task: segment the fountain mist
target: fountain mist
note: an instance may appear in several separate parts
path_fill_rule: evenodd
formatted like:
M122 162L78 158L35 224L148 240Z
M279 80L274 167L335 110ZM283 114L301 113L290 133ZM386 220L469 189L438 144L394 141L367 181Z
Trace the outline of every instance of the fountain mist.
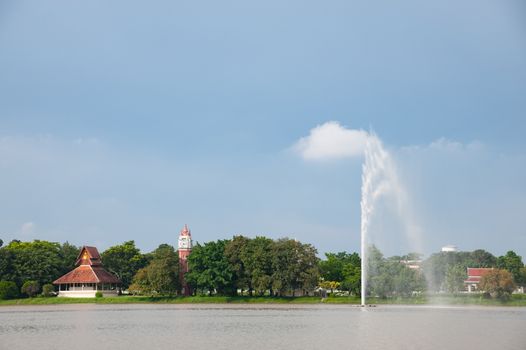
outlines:
M391 196L395 199L397 214L402 220L405 227L405 232L410 243L419 250L420 246L419 238L420 236L418 227L413 224L412 215L410 215L406 191L399 180L395 165L391 156L383 146L382 142L374 133L370 133L365 148L365 157L362 169L361 206L361 301L362 307L366 303L368 252L369 241L368 243L371 224L374 212L379 199L386 196Z

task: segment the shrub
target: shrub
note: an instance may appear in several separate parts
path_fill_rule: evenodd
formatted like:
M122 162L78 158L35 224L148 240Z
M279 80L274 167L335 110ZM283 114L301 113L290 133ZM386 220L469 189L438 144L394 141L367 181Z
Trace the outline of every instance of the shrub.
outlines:
M55 289L53 285L51 284L44 284L42 288L42 295L46 297L50 297L55 295Z
M103 293L101 291L97 291L95 295L96 298L101 298L103 297Z
M491 297L506 300L510 297L515 287L512 274L509 271L501 269L494 269L484 274L481 279L479 286L481 290L491 295Z
M22 294L24 294L30 297L33 297L40 292L40 284L36 281L26 281L22 286L21 290Z
M17 285L14 282L10 281L0 281L0 300L11 299L18 297L19 294Z

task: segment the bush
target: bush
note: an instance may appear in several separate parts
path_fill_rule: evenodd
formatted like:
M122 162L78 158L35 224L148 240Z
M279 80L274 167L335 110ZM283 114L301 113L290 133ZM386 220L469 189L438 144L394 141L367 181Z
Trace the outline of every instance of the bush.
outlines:
M36 281L25 281L21 289L21 292L29 297L33 297L40 292L40 284Z
M490 293L491 297L503 300L508 300L510 297L515 287L512 274L508 271L503 269L495 269L488 272L483 275L479 284L479 288L486 293Z
M42 288L42 294L44 297L48 297L55 296L55 289L53 285L51 284L44 284Z
M101 298L103 297L103 293L101 291L97 291L95 295L96 298Z
M0 281L0 300L13 299L18 297L19 296L18 289L17 285L14 282L10 281Z

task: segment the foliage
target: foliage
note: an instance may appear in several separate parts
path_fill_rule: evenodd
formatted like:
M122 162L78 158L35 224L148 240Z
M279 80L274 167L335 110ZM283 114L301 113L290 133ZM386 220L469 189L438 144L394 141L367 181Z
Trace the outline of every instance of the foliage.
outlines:
M370 277L367 287L367 293L372 296L376 296L381 298L392 297L409 297L416 293L418 294L424 291L426 287L426 282L423 274L419 271L409 268L399 257L395 257L388 259L384 258L379 249L373 245L369 248L367 270Z
M60 257L62 261L60 268L61 272L61 275L66 273L74 269L77 258L80 252L80 248L74 245L73 245L66 241L60 247Z
M358 254L356 253L349 254L345 252L341 252L337 253L326 253L326 260L319 261L319 266L321 277L325 280L340 282L341 289L348 291L352 294L358 294L360 290L361 260Z
M0 251L6 260L0 264L0 278L13 280L17 285L21 286L24 281L30 280L37 281L40 285L52 282L63 273L62 267L61 247L59 243L36 240L32 242L22 242L14 240L5 247L1 248Z
M500 299L508 299L515 288L512 275L509 271L502 269L496 269L489 271L483 275L479 284L479 288L487 293L489 293L492 297Z
M11 281L0 281L0 300L12 299L17 298L19 294L17 284Z
M217 240L219 241L205 243L204 245L196 244L188 258L189 271L185 276L187 283L195 290L211 294L216 293L220 295L232 295L236 293L235 272L225 255L225 247L229 241L225 240Z
M517 255L514 251L507 251L506 255L498 257L497 262L497 267L501 269L505 269L511 273L513 277L513 281L517 284L521 284L526 283L526 281L522 281L521 269L524 267L524 264L521 256Z
M484 250L480 249L472 252L441 252L433 254L423 262L423 268L430 290L434 292L445 291L448 287L446 279L447 271L451 268L462 269L466 272L468 267L476 268L485 267L494 267L497 259L490 253Z
M462 291L464 288L464 282L467 278L467 271L463 266L459 265L448 266L448 268L446 271L445 282L445 289L450 293L456 293Z
M51 284L46 284L42 286L42 295L46 297L49 297L54 296L55 289L53 285Z
M95 294L96 299L97 298L101 298L103 297L103 293L101 291L97 291Z
M298 241L286 238L282 238L274 242L272 246L272 288L275 294L280 296L289 291L294 295L295 291L299 289L306 290L314 289L319 279L318 260L316 256L316 250L311 244L303 244Z
M150 254L151 261L146 267L139 270L134 277L133 282L130 286L129 290L134 294L159 295L175 295L181 288L179 277L179 261L178 256L173 247L167 244L161 244L155 251Z
M248 243L247 248L243 255L244 260L251 277L251 285L258 295L263 296L267 290L271 291L272 285L272 257L273 241L267 237L257 236L256 238L252 239Z
M335 281L322 281L319 283L319 287L331 290L331 293L333 293L335 289L339 289L338 288L341 284L341 282Z
M236 288L242 290L248 290L251 295L254 288L253 289L251 271L249 267L250 265L251 255L249 252L249 245L250 239L240 235L236 236L225 245L224 254L229 263L234 274L234 279Z
M29 297L33 297L39 293L40 291L40 284L36 281L25 281L22 286L21 289L21 293Z
M526 267L524 267L519 270L519 277L517 283L518 284L524 287L526 287Z
M131 240L120 245L112 246L102 253L102 260L105 268L119 277L122 282L123 289L127 289L138 270L146 266L147 260L145 256L141 254L140 250L135 247L135 242Z

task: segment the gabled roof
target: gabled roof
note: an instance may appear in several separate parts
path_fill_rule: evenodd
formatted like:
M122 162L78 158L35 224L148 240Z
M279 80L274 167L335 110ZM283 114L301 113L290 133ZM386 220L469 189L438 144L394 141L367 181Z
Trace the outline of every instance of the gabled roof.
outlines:
M492 270L494 269L492 268L467 268L467 272L468 278L464 282L464 283L468 283L475 284L479 283L483 275Z
M83 283L111 283L120 284L121 282L118 277L110 273L100 266L81 265L54 281L53 284Z
M96 247L88 246L83 246L80 251L75 264L77 266L84 264L92 265L93 266L102 265L101 258L101 257ZM84 259L84 255L88 257L88 259Z

